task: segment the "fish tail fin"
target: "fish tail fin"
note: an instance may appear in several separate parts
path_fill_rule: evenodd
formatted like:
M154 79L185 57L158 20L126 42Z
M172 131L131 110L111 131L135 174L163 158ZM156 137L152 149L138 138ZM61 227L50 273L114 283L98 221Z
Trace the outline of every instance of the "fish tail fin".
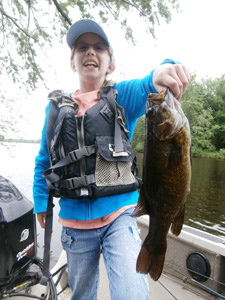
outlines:
M136 268L137 272L144 273L146 274L149 273L151 277L156 282L161 275L163 268L165 257L165 252L158 253L152 252L150 252L148 248L143 244L137 260Z
M140 273L145 273L146 275L149 271L150 266L152 258L152 253L150 253L147 247L143 244L139 254L138 257L136 265L136 271Z
M174 222L172 224L171 231L174 235L178 236L180 233L182 229L184 221L185 205L185 203L179 213L174 220Z
M154 281L157 281L161 275L163 269L165 257L165 253L158 253L160 254L155 254L153 257L152 263L150 268L149 273L151 277Z

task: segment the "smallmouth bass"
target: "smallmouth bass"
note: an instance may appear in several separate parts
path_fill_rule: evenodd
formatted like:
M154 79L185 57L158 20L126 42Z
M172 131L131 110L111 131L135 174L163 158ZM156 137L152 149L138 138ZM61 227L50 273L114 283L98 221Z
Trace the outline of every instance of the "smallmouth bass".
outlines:
M177 236L180 234L184 222L185 204L187 196L190 192L191 174L191 139L189 123L182 109L180 102L176 100L172 93L167 89L166 93L154 94L149 94L146 105L146 127L142 182L138 203L133 214L134 218L146 214L150 216L149 225L149 232L143 244L138 257L136 266L137 272L145 273L149 273L153 280L158 280L162 273L165 257L167 245L167 234L170 228L172 233Z

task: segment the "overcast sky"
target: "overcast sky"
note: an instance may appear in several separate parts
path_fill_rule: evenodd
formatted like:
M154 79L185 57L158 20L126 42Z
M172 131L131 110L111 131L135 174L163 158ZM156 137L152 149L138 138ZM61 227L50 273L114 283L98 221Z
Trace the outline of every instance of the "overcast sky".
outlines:
M134 33L138 44L135 47L123 38L123 33L118 24L105 25L104 28L114 49L117 67L113 78L116 80L136 78L140 78L146 75L166 58L176 59L186 65L190 72L195 72L198 78L215 77L219 77L225 73L225 61L224 57L225 49L224 35L225 23L224 13L225 11L225 0L179 0L180 5L182 12L173 14L172 21L168 24L162 23L156 30L157 40L146 34L144 25L138 17L133 20ZM60 45L51 49L49 55L49 63L55 66L55 72L51 69L48 70L49 76L48 84L49 90L60 89L70 92L78 88L76 75L70 70L69 63L70 50L64 41L63 45ZM29 101L19 102L18 113L22 114L26 111L26 117L20 120L19 127L21 127L25 135L30 138L39 138L44 118L44 109L47 104L46 96L49 91L41 87L29 97ZM27 126L27 117L29 125L31 126Z
M154 67L165 58L172 58L178 60L187 66L191 72L195 72L197 76L201 78L206 77L218 77L225 72L225 44L224 40L225 20L224 16L225 8L225 0L179 0L182 12L172 15L172 21L168 24L161 24L156 30L157 41L155 41L145 34L143 30L138 30L138 35L141 36L140 41L137 45L137 56L131 59L130 66L135 64L134 73L139 69L144 70L143 76L147 72L149 67ZM130 60L129 52L127 54L126 62Z
M174 16L173 21L167 27L159 29L159 38L158 49L162 51L164 40L165 39L168 46L168 55L173 56L186 64L190 71L196 72L197 76L202 77L218 77L225 73L225 60L224 56L225 50L224 36L225 22L224 14L225 10L225 0L180 0L181 7L183 12ZM162 54L166 53L165 48ZM172 42L170 44L170 37Z

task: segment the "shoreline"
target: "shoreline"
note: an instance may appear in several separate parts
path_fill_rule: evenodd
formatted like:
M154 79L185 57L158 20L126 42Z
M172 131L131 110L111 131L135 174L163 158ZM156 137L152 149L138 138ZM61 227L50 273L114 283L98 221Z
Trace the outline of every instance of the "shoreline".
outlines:
M224 160L225 158L225 149L221 149L220 151L216 151L212 152L205 150L200 150L200 149L195 152L192 152L192 158L215 159L220 159ZM34 143L39 144L40 142L40 140L32 140L14 139L10 139L10 138L8 139L0 140L0 142L5 143L3 142L12 143ZM140 150L136 151L135 150L134 148L134 152L143 154L144 152L144 150Z
M199 154L193 154L192 152L192 158L196 158L209 159L217 159L224 160L225 158L225 156L221 154L219 153L221 152L213 152L211 153L207 151L205 152L203 151ZM134 149L135 154L136 153L144 154L144 151L135 151Z

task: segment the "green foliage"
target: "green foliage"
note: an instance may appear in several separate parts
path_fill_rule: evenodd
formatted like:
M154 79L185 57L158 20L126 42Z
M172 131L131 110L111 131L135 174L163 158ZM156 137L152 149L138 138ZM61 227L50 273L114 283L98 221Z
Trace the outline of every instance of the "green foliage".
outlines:
M6 74L10 75L14 82L20 83L30 89L35 89L39 81L44 81L43 74L44 64L39 54L44 51L46 45L52 45L55 38L62 39L69 27L76 19L85 18L97 19L98 22L103 23L110 22L114 19L121 23L121 27L125 33L126 38L134 41L132 26L132 19L128 21L127 12L135 12L146 22L146 26L149 32L154 36L155 23L159 24L159 20L163 19L169 22L171 18L171 11L178 8L178 0L150 0L146 1L140 0L132 0L128 1L124 0L91 0L87 1L75 0L66 0L62 1L52 0L45 1L29 0L10 0L0 0L0 22L1 26L0 41L0 49L1 53L0 62L0 76Z
M135 152L143 152L145 139L145 116L142 116L142 117L138 119L137 123L132 139L132 146Z
M211 79L202 79L200 83L196 81L196 76L192 75L191 83L188 88L181 101L185 113L190 123L192 138L192 145L193 153L198 155L202 151L209 151L220 150L221 148L225 148L225 74L221 78Z
M213 129L213 125L212 123L213 119L211 110L204 108L205 96L205 92L204 87L200 84L196 82L194 77L192 77L192 81L183 97L181 101L182 106L186 116L188 118L191 130L192 140L192 148L194 153L199 149L209 149L213 151L214 147L212 143Z
M225 76L224 74L221 78L213 79L215 80L209 79L203 81L204 86L207 91L205 103L206 108L210 110L212 114L213 118L212 124L213 122L214 126L213 133L213 137L212 141L218 151L222 148L225 148Z
M225 149L221 149L220 148L219 153L221 156L221 157L225 158Z

